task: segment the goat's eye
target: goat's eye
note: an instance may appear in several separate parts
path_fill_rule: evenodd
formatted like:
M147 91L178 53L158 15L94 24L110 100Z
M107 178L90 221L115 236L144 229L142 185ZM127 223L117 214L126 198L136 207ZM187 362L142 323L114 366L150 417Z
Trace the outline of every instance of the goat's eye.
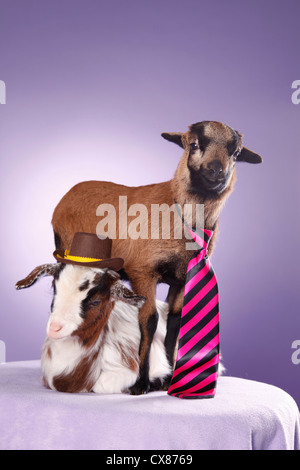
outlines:
M198 146L196 142L192 142L190 145L191 150L197 150L198 148Z
M92 307L100 305L101 300L100 302L100 300L96 300L92 302L88 305L90 305Z

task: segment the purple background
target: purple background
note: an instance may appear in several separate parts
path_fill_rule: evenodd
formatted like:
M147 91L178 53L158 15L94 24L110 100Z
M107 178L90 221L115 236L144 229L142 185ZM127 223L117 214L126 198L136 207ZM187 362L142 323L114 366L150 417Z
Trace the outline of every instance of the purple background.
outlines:
M130 185L139 185L171 179L183 151L159 137L162 131L185 131L190 123L203 120L223 121L243 133L245 145L264 156L264 165L238 164L238 182L221 216L219 240L213 259L219 282L221 299L221 338L223 355L228 374L270 383L285 389L300 403L300 366L292 363L292 341L300 339L299 292L299 241L300 237L299 196L299 129L300 107L291 103L291 83L299 78L300 6L299 0L203 1L115 1L77 0L45 1L1 0L0 30L1 60L0 77L7 85L7 105L0 105L1 211L1 295L0 338L6 342L8 361L39 358L51 300L50 279L45 279L31 289L16 292L13 285L39 264L52 261L53 239L50 221L54 207L67 190L77 182L90 179L109 180ZM166 290L160 287L158 294L161 298Z

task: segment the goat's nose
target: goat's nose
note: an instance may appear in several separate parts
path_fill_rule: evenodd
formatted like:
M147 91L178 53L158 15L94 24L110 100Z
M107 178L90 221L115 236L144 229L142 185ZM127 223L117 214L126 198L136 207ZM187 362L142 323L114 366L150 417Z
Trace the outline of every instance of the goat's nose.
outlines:
M222 163L218 160L213 160L207 164L207 169L210 175L214 177L216 177L220 176L223 172L223 167Z
M59 323L54 321L50 323L49 328L49 335L58 333L62 328L63 326Z

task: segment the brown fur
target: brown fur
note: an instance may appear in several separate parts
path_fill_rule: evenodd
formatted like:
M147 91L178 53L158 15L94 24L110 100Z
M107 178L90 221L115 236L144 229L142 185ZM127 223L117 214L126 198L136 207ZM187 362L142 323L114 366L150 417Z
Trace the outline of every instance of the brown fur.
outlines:
M62 249L68 249L75 232L82 231L95 233L99 219L96 215L96 210L99 205L105 203L111 204L117 209L117 236L119 232L119 196L127 196L128 207L136 203L146 205L149 215L151 204L165 204L172 206L176 200L183 208L183 204L204 204L205 228L215 231L207 252L212 255L215 244L219 215L228 196L232 192L235 180L235 160L228 155L230 145L236 150L241 149L241 135L224 124L215 122L204 122L191 126L189 132L174 134L162 134L166 139L176 143L184 148L184 153L179 163L173 179L166 182L137 187L129 187L109 182L89 181L77 184L60 201L54 212L52 222L55 234L59 237ZM140 379L131 393L141 393L148 390L147 372L150 346L156 325L154 318L156 313L155 304L157 282L167 282L171 285L169 297L170 314L178 314L182 307L184 283L187 265L192 255L192 251L187 251L185 247L186 239L174 239L174 234L171 230L170 239L150 239L150 218L149 216L148 227L149 239L115 239L112 246L112 256L125 258L124 269L136 293L144 296L148 299L138 314L142 336L140 348ZM228 185L218 194L204 194L191 187L191 171L209 170L209 165L217 160L221 163L224 175L228 175ZM198 150L190 150L193 142L199 143ZM247 161L251 161L252 155L258 156L247 150ZM201 139L206 145L205 150L201 150ZM128 216L128 226L135 217Z
M62 374L57 376L53 378L53 385L55 389L61 392L78 393L83 391L90 392L94 384L93 378L89 376L90 371L92 363L96 360L98 354L98 350L93 356L84 357L72 372L68 374Z
M139 358L136 351L137 350L132 347L127 350L123 349L125 348L120 348L121 353L122 357L122 361L130 370L134 371L138 371L139 367Z
M72 333L72 336L78 336L82 343L86 348L90 348L94 345L98 338L100 333L104 328L109 318L109 316L114 307L114 303L106 299L101 298L101 307L99 310L99 306L89 308L87 321L84 321L82 325L77 330ZM90 300L94 301L100 299L100 295L96 295Z

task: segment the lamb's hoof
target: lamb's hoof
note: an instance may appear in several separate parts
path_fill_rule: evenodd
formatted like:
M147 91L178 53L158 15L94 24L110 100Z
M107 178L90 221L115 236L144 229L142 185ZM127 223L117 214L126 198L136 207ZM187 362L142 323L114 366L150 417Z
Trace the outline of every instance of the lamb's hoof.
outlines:
M139 378L134 385L129 388L129 393L132 395L140 395L148 393L150 390L150 384L149 380L146 381L145 379L141 378Z

